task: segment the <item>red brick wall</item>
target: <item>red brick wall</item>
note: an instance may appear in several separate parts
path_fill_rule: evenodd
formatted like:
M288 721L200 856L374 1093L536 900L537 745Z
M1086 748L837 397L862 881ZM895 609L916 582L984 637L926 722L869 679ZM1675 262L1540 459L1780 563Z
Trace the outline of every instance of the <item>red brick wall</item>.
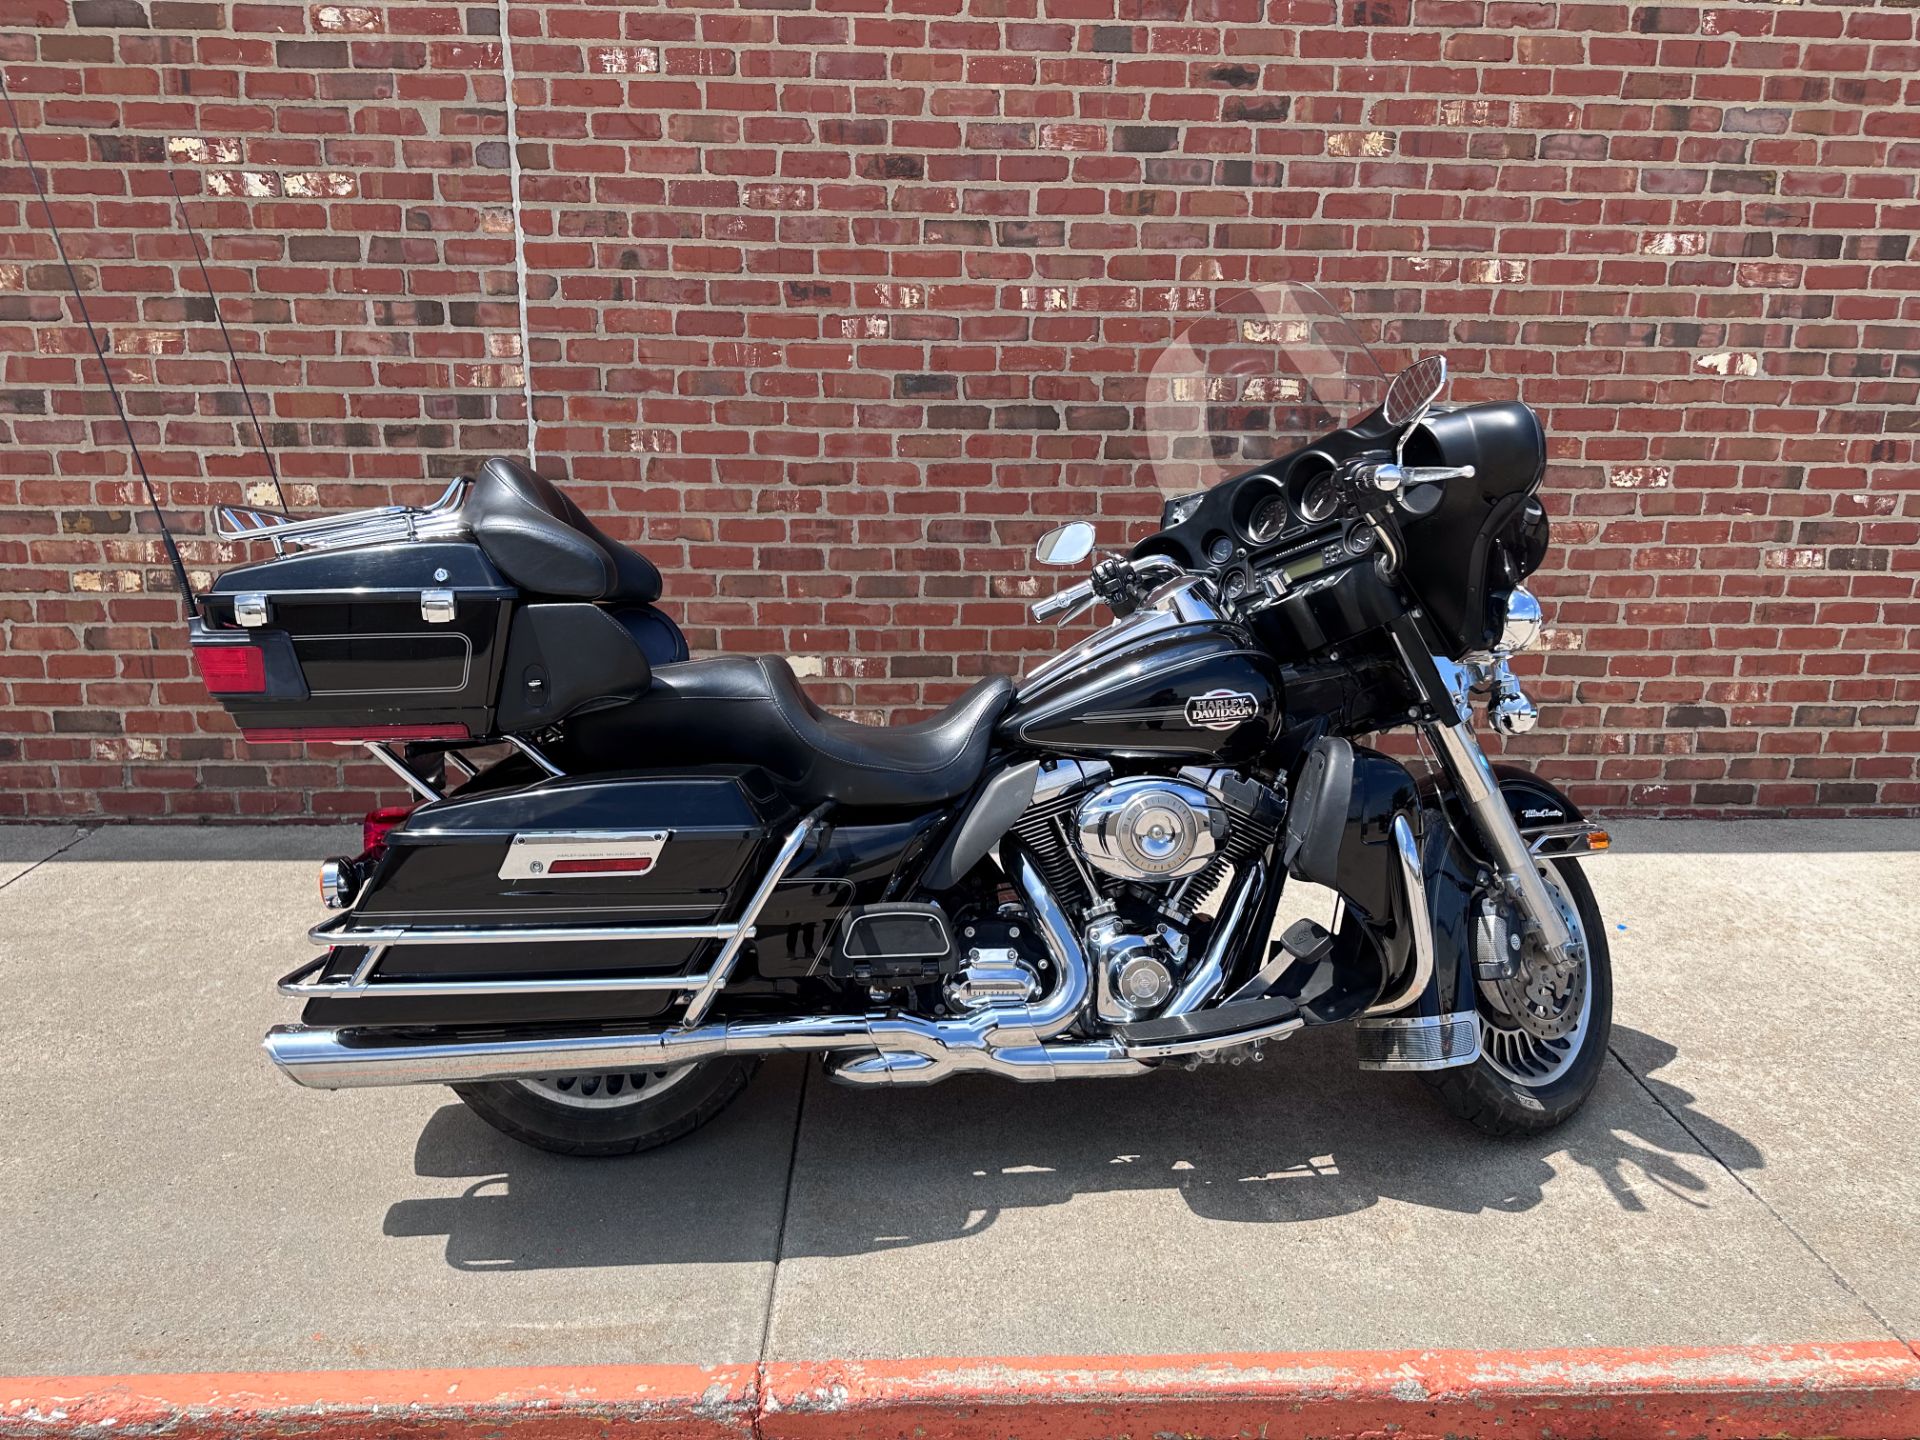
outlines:
M1143 365L1217 289L1277 277L1319 282L1350 307L1389 360L1444 349L1461 399L1521 396L1546 416L1556 547L1539 586L1554 622L1541 731L1515 746L1592 803L1648 810L1916 811L1920 364L1920 119L1914 8L1824 4L1628 5L1490 0L783 0L635 5L504 0L472 4L283 5L219 0L8 0L0 53L162 486L188 511L261 481L185 239L170 225L164 165L181 172L297 506L421 498L487 453L527 451L529 388L540 465L659 561L695 644L803 655L824 701L871 716L919 712L983 671L1021 668L1056 639L1026 623L1027 544L1056 517L1095 513L1115 545L1158 506L1132 433ZM0 816L341 814L369 804L379 776L331 751L249 750L188 681L175 603L11 141L0 201ZM237 557L197 540L188 559L202 573Z

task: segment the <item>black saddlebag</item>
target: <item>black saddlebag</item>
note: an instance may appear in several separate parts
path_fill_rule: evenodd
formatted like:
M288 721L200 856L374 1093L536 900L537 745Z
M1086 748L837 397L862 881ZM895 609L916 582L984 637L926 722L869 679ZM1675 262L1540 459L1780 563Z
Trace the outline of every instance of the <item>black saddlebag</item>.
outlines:
M612 776L555 779L520 788L456 796L423 806L385 838L387 848L334 939L335 948L316 980L321 986L348 982L367 951L355 934L434 931L431 944L393 939L360 993L310 998L305 1017L311 1024L452 1026L646 1018L661 1012L681 993L672 988L626 990L553 988L535 992L432 996L382 993L382 986L501 981L559 982L633 976L657 979L704 972L723 943L714 937L606 938L594 930L718 926L733 920L797 818L758 769L730 769L690 773L633 772ZM467 940L448 931L483 930L505 939ZM540 938L512 939L519 930L539 933Z

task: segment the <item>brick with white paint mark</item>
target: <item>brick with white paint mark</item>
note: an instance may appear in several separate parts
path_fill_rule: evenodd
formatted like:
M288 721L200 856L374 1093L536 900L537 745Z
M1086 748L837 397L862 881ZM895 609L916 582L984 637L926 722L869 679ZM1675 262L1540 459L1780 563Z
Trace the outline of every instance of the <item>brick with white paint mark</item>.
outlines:
M1071 309L1071 296L1067 287L1021 287L1018 291L1018 302L1021 310L1062 311Z
M655 74L660 70L659 51L652 47L639 46L635 47L594 47L590 52L591 69L603 74Z
M381 27L380 13L373 8L363 6L317 5L311 9L314 30L325 33L377 33Z
M1670 488L1673 476L1672 466L1644 464L1610 467L1608 474L1608 482L1611 487L1621 489L1653 489Z
M1464 277L1469 284L1502 284L1525 283L1528 273L1527 262L1519 260L1483 259L1466 262Z
M1767 550L1763 556L1767 568L1793 570L1819 570L1825 568L1825 553L1819 549L1800 547L1782 547Z
M1641 254L1661 256L1693 256L1705 254L1707 246L1707 238L1703 231L1654 231L1642 235L1640 247Z
M168 158L181 163L235 165L243 160L242 142L236 138L224 137L174 136L167 140Z
M281 179L282 193L288 196L306 198L342 198L354 196L357 192L357 180L351 173L331 171L284 175Z
M1750 352L1714 352L1696 357L1695 364L1697 370L1721 375L1747 377L1758 375L1760 371L1760 360L1757 354Z

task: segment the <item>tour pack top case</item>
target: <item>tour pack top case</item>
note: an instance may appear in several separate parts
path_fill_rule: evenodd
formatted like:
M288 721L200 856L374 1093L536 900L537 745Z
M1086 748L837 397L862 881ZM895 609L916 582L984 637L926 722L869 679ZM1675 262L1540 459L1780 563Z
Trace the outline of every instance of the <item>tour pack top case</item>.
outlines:
M237 508L220 512L222 537L271 541L275 558L225 572L204 596L191 639L196 666L214 696L251 741L472 740L553 724L586 710L623 704L647 692L653 665L686 659L688 652L679 627L656 607L661 577L649 561L604 534L553 485L511 460L489 460L475 480L458 479L431 506L395 506L306 521Z

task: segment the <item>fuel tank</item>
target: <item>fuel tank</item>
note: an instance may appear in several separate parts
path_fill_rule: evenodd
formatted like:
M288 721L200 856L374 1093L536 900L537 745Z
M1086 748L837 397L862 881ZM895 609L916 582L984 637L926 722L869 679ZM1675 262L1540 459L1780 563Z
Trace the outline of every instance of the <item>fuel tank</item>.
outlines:
M1259 754L1279 729L1283 698L1277 666L1243 626L1220 620L1181 622L1159 612L1143 612L1101 631L1037 670L1023 684L999 728L1002 741L1011 746L1067 755L1248 762Z

